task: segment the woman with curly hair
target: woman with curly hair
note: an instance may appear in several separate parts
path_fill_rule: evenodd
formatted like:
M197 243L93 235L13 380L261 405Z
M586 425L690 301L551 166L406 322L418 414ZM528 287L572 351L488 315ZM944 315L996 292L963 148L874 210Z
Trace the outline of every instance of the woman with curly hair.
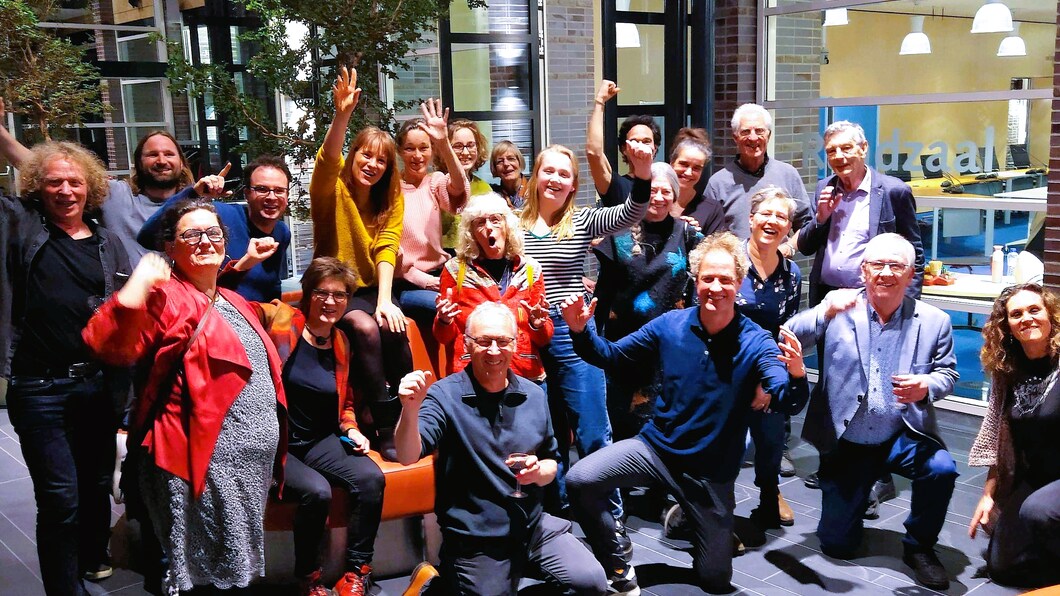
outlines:
M366 395L379 436L378 450L393 460L392 429L400 412L400 402L388 393L387 384L396 392L401 377L412 369L411 353L406 335L406 317L394 301L393 288L399 245L403 230L404 204L395 142L389 133L372 126L362 129L352 140L347 160L342 153L347 127L360 96L356 70L342 67L332 91L336 112L317 157L309 188L315 246L314 257L331 256L349 264L358 275L357 287L346 305L346 312L338 325L352 341L351 364L359 365Z
M968 535L974 538L980 526L990 534L986 568L993 580L999 583L1022 587L1035 587L1060 583L1060 450L1054 438L1060 430L1060 388L1057 384L1060 349L1060 298L1034 283L1011 286L1000 294L983 329L984 344L980 355L984 369L991 377L991 391L987 414L969 456L969 465L990 467L983 494L972 517Z
M121 287L130 270L123 243L87 216L99 209L109 188L104 166L91 152L71 142L48 142L34 147L20 169L20 184L27 191L22 200L0 199L0 211L7 230L0 259L0 284L0 348L3 354L0 375L9 379L8 409L33 483L37 507L36 541L44 587L48 594L86 594L82 579L100 580L112 574L107 555L110 523L109 497L117 428L124 395L121 372L103 367L82 340L80 332L103 300Z

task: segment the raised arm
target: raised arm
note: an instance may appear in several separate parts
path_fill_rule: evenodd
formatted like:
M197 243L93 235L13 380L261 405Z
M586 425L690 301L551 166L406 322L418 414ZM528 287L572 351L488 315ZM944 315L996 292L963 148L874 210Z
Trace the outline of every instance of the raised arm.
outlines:
M120 366L134 365L149 350L158 334L164 331L164 325L152 323L148 305L149 298L153 289L165 283L170 279L171 269L160 255L149 253L143 257L122 289L112 295L92 316L81 335L85 343L104 363Z
M359 100L361 89L357 87L357 69L348 69L342 66L333 89L333 99L335 107L335 115L327 131L322 148L323 155L330 160L337 160L341 159L347 128L353 112Z
M424 120L419 126L430 138L432 150L435 154L440 155L445 165L447 173L447 196L439 198L444 198L443 209L450 212L457 212L462 208L470 193L470 183L449 140L447 124L449 113L449 108L442 109L441 99L428 98L421 106L421 110Z
M602 80L594 101L587 129L586 151L589 168L597 192L601 195L606 195L610 186L612 178L612 169L604 150L604 114L605 104L618 94L620 90L612 81Z
M0 156L3 156L10 164L16 168L20 168L31 156L31 151L19 142L6 127L3 122L6 120L6 107L2 98L0 98Z
M628 370L632 367L642 366L650 361L653 365L658 349L658 337L654 330L654 325L659 319L654 320L634 333L623 338L617 342L612 342L598 336L588 324L593 317L597 301L595 297L589 304L585 304L583 294L573 294L565 298L560 308L562 314L569 327L574 349L577 355L590 364L606 371Z
M398 395L402 405L402 410L395 429L395 446L399 463L409 466L419 460L425 452L433 451L438 439L444 430L443 417L430 415L426 425L428 441L421 437L419 420L421 408L424 404L428 388L433 379L433 372L415 370L404 376L399 384ZM435 408L428 408L428 414L437 413Z

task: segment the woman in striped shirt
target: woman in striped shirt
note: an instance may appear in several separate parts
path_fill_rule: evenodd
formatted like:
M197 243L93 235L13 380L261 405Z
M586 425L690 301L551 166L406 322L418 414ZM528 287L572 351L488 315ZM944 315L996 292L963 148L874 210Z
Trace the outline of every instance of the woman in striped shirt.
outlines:
M649 200L652 156L651 147L629 140L630 166L635 178L632 192L623 204L612 207L575 209L574 202L578 187L578 163L574 154L565 146L553 145L538 154L531 178L527 183L526 202L519 218L524 232L525 253L540 263L542 276L547 279L546 296L555 330L551 344L541 351L556 437L560 441L559 488L560 508L567 504L562 478L568 466L568 417L573 428L578 453L584 456L612 443L611 430L605 403L605 380L603 372L585 362L574 353L568 327L557 307L569 293L584 291L582 280L584 261L592 239L629 228L643 217ZM613 498L613 512L618 519L623 512L617 490Z

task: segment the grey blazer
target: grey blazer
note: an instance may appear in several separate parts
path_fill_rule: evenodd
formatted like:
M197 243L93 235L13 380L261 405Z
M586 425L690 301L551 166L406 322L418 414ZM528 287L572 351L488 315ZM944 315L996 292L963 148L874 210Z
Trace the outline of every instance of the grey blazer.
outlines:
M799 313L784 324L796 334L804 346L816 345L823 338L824 353L821 364L821 377L812 392L807 410L802 436L823 454L832 451L868 392L869 328L865 291L861 290L857 305L826 321L824 304ZM918 402L901 406L903 420L909 429L943 444L937 424L933 402L949 394L959 376L953 348L952 327L949 316L937 308L907 296L900 311L903 321L899 369L930 376L928 397Z

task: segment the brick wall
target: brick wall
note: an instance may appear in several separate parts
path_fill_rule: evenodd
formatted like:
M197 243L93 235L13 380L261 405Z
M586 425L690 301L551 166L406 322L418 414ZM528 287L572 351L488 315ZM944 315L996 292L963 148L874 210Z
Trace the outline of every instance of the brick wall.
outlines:
M1055 290L1060 290L1060 98L1054 98L1052 105L1052 118L1047 199L1047 212L1045 232L1045 284ZM1058 37L1055 48L1054 59L1054 89L1060 88L1060 37ZM1060 5L1058 5L1057 21L1060 25Z
M547 58L543 76L547 77L547 100L546 104L548 127L545 139L547 144L561 144L570 148L578 157L580 162L578 202L584 205L596 204L591 177L584 159L587 122L593 98L595 81L599 78L594 67L594 19L599 18L592 0L549 0L545 5L545 42L547 49Z
M712 135L716 169L735 154L735 146L731 133L730 119L735 109L741 104L756 101L757 22L757 0L715 0L715 88L714 121Z

